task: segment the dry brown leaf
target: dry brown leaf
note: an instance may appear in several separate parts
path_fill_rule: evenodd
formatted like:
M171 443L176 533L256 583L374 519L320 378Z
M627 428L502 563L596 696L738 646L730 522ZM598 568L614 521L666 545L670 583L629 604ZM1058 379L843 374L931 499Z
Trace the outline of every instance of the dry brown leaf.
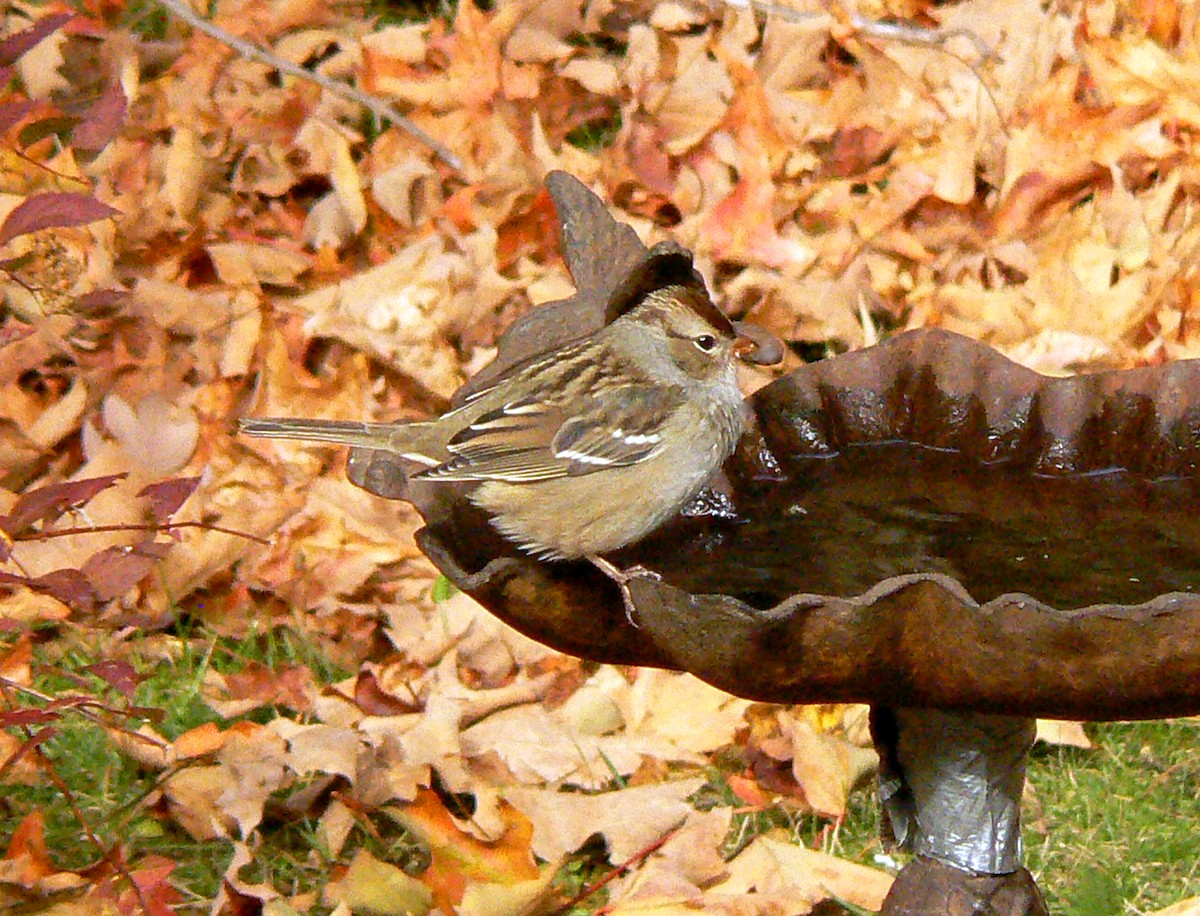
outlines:
M1074 747L1086 750L1093 750L1097 747L1091 740L1085 731L1082 722L1038 719L1037 724L1037 740L1053 745Z
M248 837L261 821L265 801L285 783L286 750L283 741L264 728L246 722L232 728L212 765L190 767L173 774L163 783L162 790L171 816L194 838Z
M113 728L106 729L109 738L117 749L141 766L154 771L162 771L174 765L178 759L174 745L149 725L142 725L134 732Z
M658 867L675 873L698 887L708 887L727 876L727 863L721 852L733 819L733 808L719 807L706 812L690 810L683 823L653 855L647 862L646 868Z
M326 200L334 201L339 219L344 223L345 231L337 240L320 238L306 231L307 240L316 247L335 241L340 245L348 242L366 227L367 211L362 179L350 148L351 139L344 130L337 130L322 120L312 118L302 126L295 139L297 147L308 155L308 167L311 172L326 176L332 185L333 192Z
M311 670L305 666L269 666L252 660L241 670L235 673L223 674L210 667L204 673L204 683L201 691L206 703L224 718L235 718L253 710L268 706L281 706L300 713L308 713L317 689Z
M445 319L437 307L450 295L454 286L469 283L471 267L465 258L448 252L441 237L431 236L426 241L409 247L384 264L352 278L295 300L293 305L307 316L306 329L311 335L335 337L370 354L446 398L461 384L457 355L442 331Z
M234 287L248 287L257 291L263 283L274 286L294 286L299 278L311 265L310 259L298 252L277 245L243 242L230 242L207 245L206 250L222 283Z
M79 429L83 417L88 405L88 391L86 383L81 380L72 385L61 399L41 413L34 422L25 429L25 434L30 441L43 449L49 449Z
M164 170L165 179L162 190L163 195L178 218L187 219L192 217L199 204L204 189L208 182L209 162L194 131L187 126L177 126L174 130L173 139L168 149Z
M1179 902L1162 909L1151 912L1147 916L1200 916L1200 897L1193 897Z
M354 912L372 913L378 916L422 916L431 910L433 903L432 893L424 884L406 874L397 866L378 860L365 849L360 849L353 858L348 869L339 879L328 884L323 891L324 902L333 905L341 904Z
M461 901L456 908L456 916L529 916L537 911L548 898L554 886L557 872L554 867L544 867L539 877L516 883L484 882L469 882Z
M6 647L0 655L0 676L15 685L27 687L32 686L32 641L27 633L17 638L13 644Z
M410 154L373 178L371 185L371 196L381 209L404 227L411 229L420 225L431 216L436 205L435 198L436 189L435 184L436 172L424 159Z
M736 731L744 726L744 713L750 703L711 686L690 675L647 668L639 673L623 706L628 727L636 733L657 736L671 742L681 749L698 753L707 753L732 742Z
M1046 328L1034 336L1002 349L1007 357L1043 375L1058 376L1071 375L1090 368L1104 368L1113 358L1113 348L1109 343L1095 337L1070 331Z
M785 713L779 717L783 735L791 740L792 773L808 804L817 812L823 815L836 818L844 815L850 792L866 772L874 768L877 758L873 750L860 748L834 736L819 732L809 723Z
M248 844L238 841L233 841L233 854L222 878L220 888L213 902L213 912L219 912L234 909L230 897L236 895L240 906L253 905L260 906L263 916L272 916L272 904L282 904L281 894L268 884L251 884L240 877L241 869L254 861L253 852ZM274 912L280 916L298 916L294 910L289 913L285 910L276 908Z
M71 607L52 596L37 592L23 586L16 586L7 594L0 596L0 621L7 621L24 626L42 622L67 620L71 614Z
M104 401L102 411L105 428L121 446L130 460L155 476L165 476L176 472L183 468L195 451L199 437L199 424L193 411L185 405L173 404L161 395L149 394L133 407L117 394L110 394Z
M628 775L637 770L645 758L665 760L692 760L695 756L654 735L590 735L577 732L559 717L540 706L528 705L501 710L462 732L463 753L472 758L492 757L501 762L514 781L530 785L565 782L586 788L597 788L608 784L615 775Z
M331 725L301 725L280 716L273 720L267 727L286 741L288 750L286 766L298 775L303 776L316 772L340 775L353 782L356 778L361 746L361 738L355 730Z
M810 906L832 896L874 912L879 909L893 881L892 876L880 871L768 836L763 836L756 839L729 863L730 878L713 888L716 893L757 893L767 895L790 894L796 902L807 901Z
M26 742L7 731L0 731L0 768L4 773L5 782L14 785L34 786L43 784L47 778L42 771L35 755L21 752Z
M613 862L624 862L682 822L692 809L686 800L704 784L704 779L685 779L594 794L566 793L550 789L512 788L505 790L504 797L533 823L532 850L541 858L554 861L577 849L592 835L598 833L605 837Z

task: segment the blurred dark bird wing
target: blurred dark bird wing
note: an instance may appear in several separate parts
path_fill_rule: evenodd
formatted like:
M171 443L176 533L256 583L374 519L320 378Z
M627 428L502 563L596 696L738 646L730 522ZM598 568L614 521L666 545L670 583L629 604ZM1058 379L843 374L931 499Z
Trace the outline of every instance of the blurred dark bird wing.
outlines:
M454 458L419 474L418 478L435 480L531 482L586 474L642 461L663 446L661 426L679 402L680 394L670 386L626 385L605 391L568 411L562 405L534 399L518 399L486 413L451 438L447 445Z

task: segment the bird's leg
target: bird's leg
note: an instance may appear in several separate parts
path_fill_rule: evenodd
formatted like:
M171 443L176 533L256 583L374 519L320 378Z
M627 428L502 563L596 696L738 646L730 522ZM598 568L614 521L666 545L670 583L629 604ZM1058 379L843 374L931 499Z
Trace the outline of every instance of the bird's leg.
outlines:
M629 587L629 581L638 578L650 578L658 581L662 578L656 573L641 566L636 566L623 570L607 560L597 555L589 555L587 559L618 586L620 590L627 619L632 626L638 628L634 615L635 607Z

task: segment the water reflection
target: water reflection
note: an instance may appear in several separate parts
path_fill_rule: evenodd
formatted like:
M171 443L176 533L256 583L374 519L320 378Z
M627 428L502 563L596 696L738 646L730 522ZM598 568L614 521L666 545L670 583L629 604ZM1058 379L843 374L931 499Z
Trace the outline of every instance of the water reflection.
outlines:
M937 572L957 578L981 603L1006 593L1022 592L1061 609L1104 603L1138 604L1165 592L1200 590L1200 492L1196 478L1147 481L1123 471L1057 477L1031 476L1027 469L980 465L960 454L901 443L853 447L831 458L800 459L790 466L791 481L769 483L739 497L736 518L681 519L646 542L622 553L623 562L641 562L692 593L731 593L758 607L768 607L797 592L856 596L885 578L908 573Z

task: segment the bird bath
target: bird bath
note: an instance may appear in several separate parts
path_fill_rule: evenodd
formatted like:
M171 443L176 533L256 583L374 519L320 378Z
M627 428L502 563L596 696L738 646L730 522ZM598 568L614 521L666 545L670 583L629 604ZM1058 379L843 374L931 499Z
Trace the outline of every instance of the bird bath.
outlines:
M1063 379L1047 379L1012 363L984 345L943 331L904 333L878 346L799 368L750 398L756 419L710 495L650 538L611 557L620 565L643 565L661 577L632 580L636 625L627 621L617 587L588 564L537 562L501 540L460 491L410 484L391 455L355 449L348 469L352 481L381 496L410 499L427 521L417 541L441 571L495 615L559 650L597 661L684 669L739 697L784 703L863 702L871 704L873 733L882 758L880 793L892 838L918 856L899 874L883 913L1026 914L1047 911L1020 859L1019 804L1034 717L1093 719L1161 717L1200 713L1200 361ZM536 309L504 336L490 378L529 355L600 326L610 301L630 294L629 284L659 282L644 266L656 258L576 180L557 172L547 180L563 224L563 251L580 291L575 298Z

